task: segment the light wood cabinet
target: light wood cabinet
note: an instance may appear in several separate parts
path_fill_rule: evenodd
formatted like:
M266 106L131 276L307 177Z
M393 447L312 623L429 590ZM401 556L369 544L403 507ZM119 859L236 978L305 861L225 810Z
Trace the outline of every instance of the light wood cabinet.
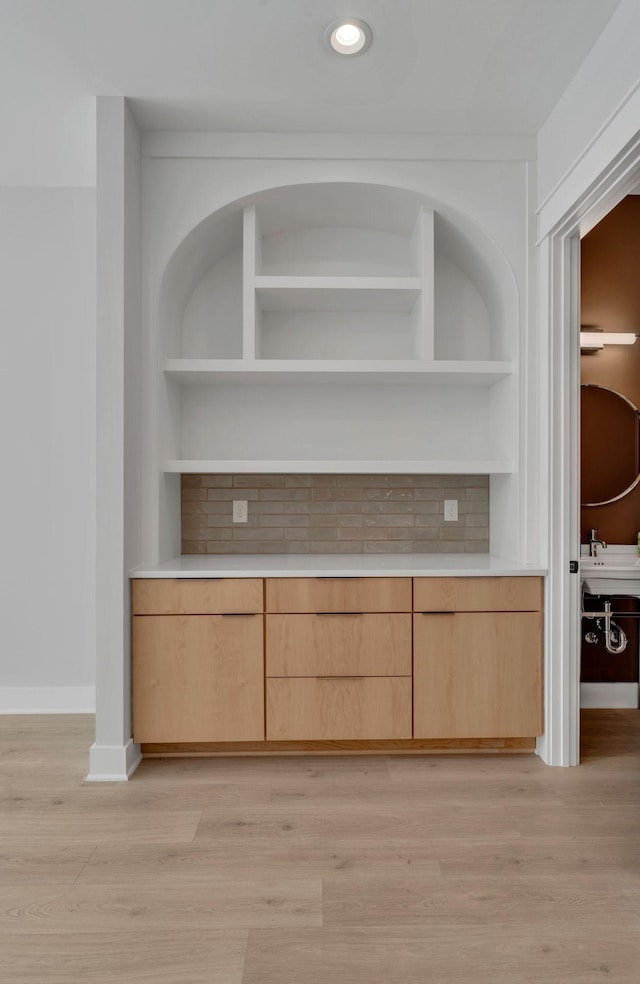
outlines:
M247 741L264 739L263 615L205 615L135 616L133 620L133 728L135 741L146 743L162 742Z
M411 737L411 677L347 677L276 678L267 680L267 739L299 741L310 740L345 740L398 739Z
M133 586L133 702L135 740L146 745L287 742L375 741L400 740L412 747L422 741L531 740L542 732L542 578L533 577L465 577L425 578L353 578L294 578L197 580L165 579L135 580Z
M542 731L542 615L538 612L471 612L463 614L414 614L414 738L447 738L522 737L539 735Z
M395 577L357 577L334 578L319 577L315 578L269 578L266 582L266 612L273 613L366 612L411 612L412 584L411 578Z
M310 677L326 675L395 676L411 676L412 666L411 644L412 628L410 614L352 614L333 613L323 614L266 615L266 677Z

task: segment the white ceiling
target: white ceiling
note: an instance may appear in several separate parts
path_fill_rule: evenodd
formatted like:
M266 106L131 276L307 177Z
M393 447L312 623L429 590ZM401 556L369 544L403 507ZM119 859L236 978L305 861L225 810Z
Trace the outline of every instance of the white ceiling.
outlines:
M264 131L472 134L531 134L536 133L608 21L620 0L0 0L0 59L4 93L20 92L21 72L28 95L35 85L32 75L41 64L43 99L52 64L67 85L80 86L84 95L123 94L131 97L140 123L146 129L165 128ZM332 20L345 15L357 16L369 22L375 36L371 49L360 57L342 58L325 49L322 33ZM14 84L5 86L10 65Z

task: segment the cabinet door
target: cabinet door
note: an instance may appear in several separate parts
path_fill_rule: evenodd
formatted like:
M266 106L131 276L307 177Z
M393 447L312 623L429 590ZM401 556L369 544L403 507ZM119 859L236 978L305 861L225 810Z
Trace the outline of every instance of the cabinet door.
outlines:
M134 738L138 743L264 740L264 690L263 615L258 615L134 616L133 621L133 706Z
M415 614L414 622L414 738L430 738L533 737L542 732L542 615L536 612L487 612L454 614Z

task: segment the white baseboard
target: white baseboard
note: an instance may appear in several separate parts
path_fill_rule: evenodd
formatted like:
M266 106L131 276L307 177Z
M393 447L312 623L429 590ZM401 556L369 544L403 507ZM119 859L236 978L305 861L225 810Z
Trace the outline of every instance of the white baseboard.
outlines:
M142 758L139 744L134 743L131 738L126 745L112 746L93 744L90 749L90 770L85 780L96 782L108 782L127 781L136 769Z
M95 687L0 687L0 714L27 714L78 713L82 714L95 713Z
M580 707L585 708L639 708L639 683L580 683Z

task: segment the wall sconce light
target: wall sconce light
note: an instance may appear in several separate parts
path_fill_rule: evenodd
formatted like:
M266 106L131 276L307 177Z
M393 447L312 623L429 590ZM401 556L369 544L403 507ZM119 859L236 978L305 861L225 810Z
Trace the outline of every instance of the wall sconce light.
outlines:
M606 333L602 331L580 331L580 350L595 351L602 349L606 345L612 344L621 345L630 345L635 343L638 337L635 333L629 332L612 332Z

